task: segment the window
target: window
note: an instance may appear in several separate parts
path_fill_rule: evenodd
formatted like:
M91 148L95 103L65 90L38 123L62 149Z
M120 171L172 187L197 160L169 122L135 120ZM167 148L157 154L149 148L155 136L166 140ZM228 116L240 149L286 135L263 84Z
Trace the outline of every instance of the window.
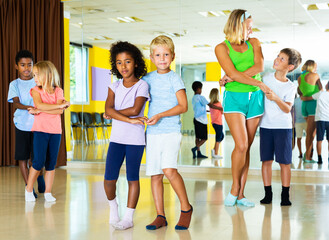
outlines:
M89 104L89 93L88 72L88 47L80 46L76 44L71 44L70 47L70 100L71 104Z

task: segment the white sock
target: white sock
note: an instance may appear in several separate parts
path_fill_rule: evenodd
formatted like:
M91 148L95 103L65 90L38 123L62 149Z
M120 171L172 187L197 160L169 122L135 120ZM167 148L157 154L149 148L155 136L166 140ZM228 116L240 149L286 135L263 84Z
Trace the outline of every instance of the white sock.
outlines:
M28 192L25 187L25 201L28 202L35 202L36 200L34 196L33 191L32 192Z
M122 220L113 226L117 229L122 230L124 230L133 227L133 216L135 209L133 208L127 208L124 216L123 220Z
M55 202L56 200L57 199L53 197L51 193L44 193L44 197L47 202Z
M118 223L120 220L118 210L118 205L116 200L116 196L113 200L108 200L110 208L110 214L109 223L112 225Z

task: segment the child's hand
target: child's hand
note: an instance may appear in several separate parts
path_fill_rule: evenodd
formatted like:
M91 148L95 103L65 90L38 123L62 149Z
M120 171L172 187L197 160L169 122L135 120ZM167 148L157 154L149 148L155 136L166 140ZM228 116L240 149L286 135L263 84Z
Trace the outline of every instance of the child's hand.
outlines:
M104 119L108 119L108 120L112 119L112 118L104 113L103 116Z
M273 92L272 91L268 86L263 83L261 83L261 85L259 87L265 94Z
M274 100L278 97L273 91L269 91L271 92L265 93L266 98L272 101L276 101Z
M130 118L129 123L134 124L139 124L144 125L144 121L140 118L139 117L137 118Z
M148 124L149 125L155 125L161 118L158 114L153 116L145 122Z
M234 80L230 78L230 77L225 74L219 81L219 85L221 86L225 86L227 84L225 83L231 82L235 81Z
M60 105L60 108L66 109L70 106L70 102L69 102L65 100L64 99Z
M32 107L27 109L29 113L29 114L36 115L37 115L41 112L35 108Z

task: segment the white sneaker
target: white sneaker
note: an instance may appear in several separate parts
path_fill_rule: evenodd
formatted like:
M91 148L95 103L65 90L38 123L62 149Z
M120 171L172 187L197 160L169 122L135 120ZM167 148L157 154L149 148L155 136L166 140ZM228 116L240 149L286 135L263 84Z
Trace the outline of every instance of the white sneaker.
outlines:
M223 157L221 155L217 155L216 156L215 151L213 148L211 151L212 158L218 159L222 159Z
M28 202L35 202L36 200L34 196L33 191L32 192L28 192L25 187L25 201Z

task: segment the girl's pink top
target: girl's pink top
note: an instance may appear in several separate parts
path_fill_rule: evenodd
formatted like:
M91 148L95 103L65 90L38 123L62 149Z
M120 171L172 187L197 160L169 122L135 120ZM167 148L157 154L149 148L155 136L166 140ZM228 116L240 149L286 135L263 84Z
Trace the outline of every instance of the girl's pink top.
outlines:
M33 125L31 131L35 131L48 133L55 134L60 134L62 133L61 122L61 115L59 114L50 114L41 112L40 114L36 115L35 116ZM63 91L60 87L56 87L54 94L50 94L36 86L30 90L30 94L32 95L32 90L33 90L37 91L40 95L41 99L43 103L54 104L56 104L58 100L64 100Z
M222 125L222 111L216 109L210 108L211 120L212 124ZM219 102L218 102L214 104L215 106L222 107L222 104Z

